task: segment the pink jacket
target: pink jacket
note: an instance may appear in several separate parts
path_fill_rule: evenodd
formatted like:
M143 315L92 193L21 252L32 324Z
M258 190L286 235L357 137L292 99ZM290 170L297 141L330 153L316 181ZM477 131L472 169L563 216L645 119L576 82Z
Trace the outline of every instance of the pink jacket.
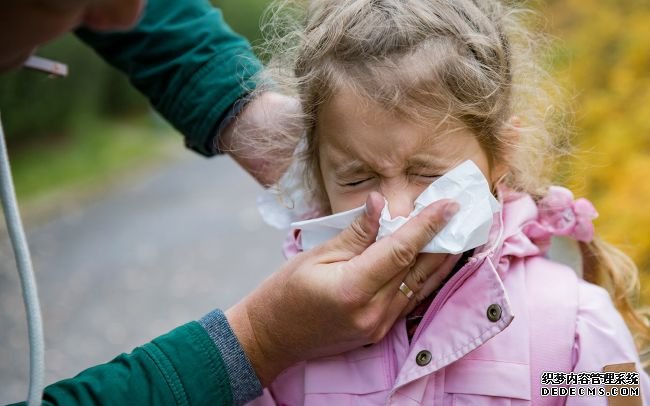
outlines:
M605 365L635 362L645 405L650 394L650 380L641 367L631 335L605 290L578 278L572 269L544 258L548 240L552 234L572 235L568 228L542 221L542 214L530 196L506 191L501 214L497 215L487 244L479 249L439 292L426 313L410 343L407 338L404 318L400 320L380 343L340 355L313 360L296 365L283 372L253 405L527 405L532 404L607 405L607 396L542 397L540 391L552 385L542 385L540 375L546 371L600 372ZM580 224L580 211L574 211ZM561 221L571 217L565 213Z

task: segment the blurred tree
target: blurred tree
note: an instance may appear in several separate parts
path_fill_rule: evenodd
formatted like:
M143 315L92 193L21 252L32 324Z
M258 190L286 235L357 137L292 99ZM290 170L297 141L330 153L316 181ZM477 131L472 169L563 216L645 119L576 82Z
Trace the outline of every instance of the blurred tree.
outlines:
M552 22L552 31L560 40L561 49L556 68L559 79L577 94L574 105L577 114L576 155L571 161L570 185L593 200L601 216L597 223L597 229L605 238L618 245L631 256L641 268L645 297L650 300L650 218L648 203L650 199L650 181L645 177L650 176L650 41L650 3L644 0L548 0L548 15Z

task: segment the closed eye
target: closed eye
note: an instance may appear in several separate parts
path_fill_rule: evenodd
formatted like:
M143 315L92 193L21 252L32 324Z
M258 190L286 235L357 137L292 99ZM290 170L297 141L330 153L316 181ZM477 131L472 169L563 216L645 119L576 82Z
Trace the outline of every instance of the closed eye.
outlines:
M339 185L347 187L352 187L357 186L372 179L373 178L369 177L367 178L366 178L354 181L341 184Z
M438 178L442 175L432 174L412 174L412 176L420 177L422 178L433 179Z

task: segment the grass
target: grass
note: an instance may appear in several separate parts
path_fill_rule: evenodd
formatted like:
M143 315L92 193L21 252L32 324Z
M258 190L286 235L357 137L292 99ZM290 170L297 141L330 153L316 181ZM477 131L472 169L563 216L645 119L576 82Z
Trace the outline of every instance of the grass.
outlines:
M119 176L123 176L139 166L145 165L165 156L169 150L169 145L182 143L179 135L172 136L173 131L169 127L156 123L149 117L141 117L118 121L81 120L65 137L52 137L33 143L24 143L9 147L9 151L18 199L22 202L28 202L60 189L80 189L99 186Z

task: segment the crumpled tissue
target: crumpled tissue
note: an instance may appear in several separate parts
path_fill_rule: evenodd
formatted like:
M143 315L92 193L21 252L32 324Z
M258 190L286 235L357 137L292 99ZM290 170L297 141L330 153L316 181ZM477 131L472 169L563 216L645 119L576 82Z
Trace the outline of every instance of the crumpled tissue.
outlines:
M457 254L485 244L493 221L494 214L500 211L500 204L491 193L489 185L483 174L473 161L468 160L451 170L428 186L416 200L414 204L414 210L406 217L400 216L391 218L387 201L379 219L380 224L377 240L390 235L430 204L441 199L452 199L460 205L459 211L435 237L420 252ZM300 229L303 250L308 250L332 238L352 223L354 219L363 213L364 205L355 209L320 218L292 223L290 227Z

